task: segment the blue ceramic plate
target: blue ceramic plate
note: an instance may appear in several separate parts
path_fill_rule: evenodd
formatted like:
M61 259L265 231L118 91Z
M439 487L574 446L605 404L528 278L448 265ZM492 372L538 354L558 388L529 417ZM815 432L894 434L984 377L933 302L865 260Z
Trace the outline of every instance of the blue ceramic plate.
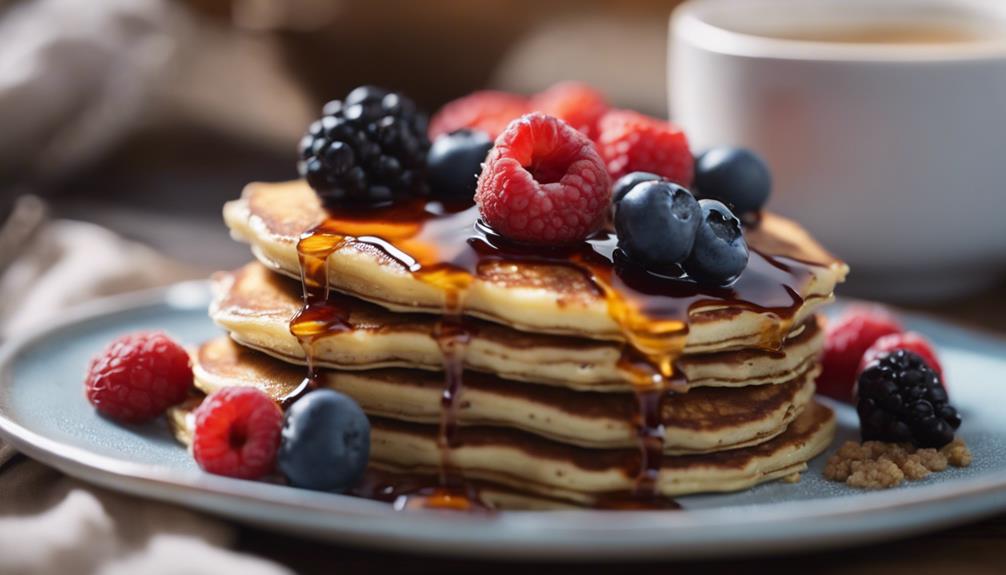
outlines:
M690 557L783 552L849 545L905 536L965 522L1006 509L1006 345L1002 340L921 317L904 316L906 325L929 336L939 347L955 401L964 418L963 435L975 455L972 467L935 474L926 480L883 492L861 492L821 479L824 456L817 458L799 484L773 483L735 494L682 497L687 512L507 512L486 518L422 511L400 513L379 502L209 475L200 471L184 448L174 442L163 422L139 427L123 427L97 416L82 395L82 379L89 359L117 335L139 329L162 328L188 344L196 344L219 333L206 314L209 291L204 283L185 283L163 290L98 302L7 345L2 354L2 385L0 389L0 434L22 452L78 478L116 490L170 502L246 522L344 543L443 554L502 558L621 558ZM840 407L840 441L855 434L855 414L849 407Z

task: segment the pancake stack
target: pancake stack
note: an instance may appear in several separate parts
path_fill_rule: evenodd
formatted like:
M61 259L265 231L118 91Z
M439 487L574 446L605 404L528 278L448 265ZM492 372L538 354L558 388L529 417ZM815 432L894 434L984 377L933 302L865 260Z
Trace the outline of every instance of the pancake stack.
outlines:
M381 481L367 489L425 504L451 490L491 507L524 508L575 506L615 507L666 504L671 498L689 493L739 490L777 478L795 478L833 439L834 415L812 398L824 335L817 308L828 301L848 270L794 223L767 213L746 232L752 251L749 267L730 287L706 288L684 280L648 276L619 263L612 234L602 234L580 248L552 251L509 245L479 225L477 209L422 202L356 213L327 212L304 181L251 185L223 211L233 237L250 244L257 261L235 271L216 273L210 315L229 335L205 343L193 353L197 385L205 394L229 386L256 386L285 407L317 387L331 387L355 398L371 420L371 468ZM186 439L185 410L176 411L178 437Z

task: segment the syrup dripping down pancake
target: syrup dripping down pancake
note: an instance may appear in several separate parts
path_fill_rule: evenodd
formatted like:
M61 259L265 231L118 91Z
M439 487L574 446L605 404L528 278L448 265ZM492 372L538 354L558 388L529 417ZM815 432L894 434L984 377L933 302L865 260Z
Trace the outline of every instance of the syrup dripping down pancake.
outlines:
M636 403L631 393L592 393L504 380L491 375L468 372L456 419L460 426L484 425L516 428L561 442L591 448L609 449L614 448L631 449L637 441L633 417ZM668 398L662 407L665 430L664 450L668 453L708 452L756 444L778 435L811 401L817 369L814 364L781 384L735 388L699 388ZM319 371L319 383L352 396L370 416L435 425L439 419L442 376L434 372L404 369L384 369L352 372L329 370ZM192 356L197 387L206 394L225 387L246 386L259 388L277 401L289 394L304 379L302 369L238 345L224 336L201 345Z
M465 292L464 314L525 331L567 335L594 339L625 340L625 327L611 314L605 293L568 257L515 257L509 252L486 255L471 246L493 250L485 238L473 232L477 214L471 209L453 213L431 212L429 207L419 215L373 216L372 220L356 221L353 213L335 226L342 233L352 232L357 241L348 241L327 258L328 280L331 288L400 312L443 313L449 294L442 285L416 277L418 268L463 268L473 277ZM760 225L747 233L753 259L739 281L729 288L710 289L685 282L663 282L655 291L645 286L630 290L621 274L611 275L612 262L599 264L614 282L617 297L631 292L648 300L643 307L670 308L688 324L686 351L699 352L756 347L771 347L773 337L806 320L818 306L830 300L835 285L844 279L848 267L828 254L794 222L766 213ZM225 205L224 218L234 237L252 244L253 253L271 269L292 277L300 277L297 243L302 235L330 222L314 194L303 181L248 185L241 198ZM685 295L665 293L666 284ZM597 245L610 249L611 237Z
M462 427L458 433L458 446L452 450L452 460L473 482L485 481L512 490L511 505L539 506L541 498L559 499L583 506L593 506L609 496L633 490L639 459L638 450L599 450L565 445L517 430L487 427ZM714 453L664 457L656 490L661 497L675 497L696 493L737 491L804 471L808 461L826 449L835 434L835 418L830 408L812 402L781 434L758 445ZM440 462L436 426L372 417L371 448L371 468L407 477L435 475ZM185 443L191 441L191 411L199 404L197 399L169 411L169 420L177 439Z
M631 376L618 366L625 350L621 343L543 334L532 334L471 318L468 329L472 335L464 359L466 368L511 379L595 391L630 391ZM396 313L355 298L333 294L345 312L344 329L316 338L312 344L316 366L348 370L400 367L441 370L444 356L435 336L437 319L434 315ZM289 322L301 307L298 283L269 271L259 264L250 264L238 270L214 275L214 296L209 315L238 342L290 363L305 364L304 346L290 333ZM775 383L791 379L794 373L815 362L823 344L823 331L816 316L795 329L779 354L752 350L687 355L677 362L689 386L739 386Z

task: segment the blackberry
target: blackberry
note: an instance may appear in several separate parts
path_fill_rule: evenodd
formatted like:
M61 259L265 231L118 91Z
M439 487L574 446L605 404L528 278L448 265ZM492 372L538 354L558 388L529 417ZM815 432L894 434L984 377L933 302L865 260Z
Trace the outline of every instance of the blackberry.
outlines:
M961 417L949 403L947 394L938 374L929 366L921 356L907 350L897 349L880 357L868 365L859 376L857 392L858 400L857 410L860 420L862 439L895 442L909 442L920 448L938 448L952 442L955 430L961 425Z
M372 86L361 86L350 92L343 101L333 100L324 105L322 118L312 123L299 145L298 171L328 207L342 202L366 204L383 204L398 198L425 193L425 161L430 144L426 135L427 119L407 97Z

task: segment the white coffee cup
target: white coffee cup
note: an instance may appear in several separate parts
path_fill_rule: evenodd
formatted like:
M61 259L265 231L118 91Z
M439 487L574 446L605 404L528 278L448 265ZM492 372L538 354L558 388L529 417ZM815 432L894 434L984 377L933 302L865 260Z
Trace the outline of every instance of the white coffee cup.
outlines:
M774 188L769 208L800 221L826 246L850 263L859 293L902 299L927 299L964 293L991 284L1006 271L1006 1L926 0L693 0L678 7L671 19L669 93L672 118L684 127L695 150L719 144L746 146L763 155L773 172ZM900 44L832 41L825 36L868 27L929 27L975 34L973 41Z

